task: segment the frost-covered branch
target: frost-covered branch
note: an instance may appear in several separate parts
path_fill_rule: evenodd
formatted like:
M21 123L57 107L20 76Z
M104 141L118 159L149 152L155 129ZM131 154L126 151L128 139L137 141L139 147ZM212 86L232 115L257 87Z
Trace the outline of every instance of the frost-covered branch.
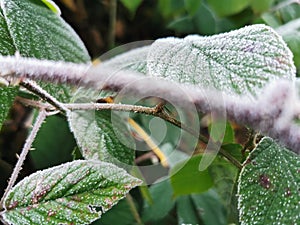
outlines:
M199 111L206 113L214 111L220 112L225 111L228 119L247 125L273 138L277 139L295 152L300 154L300 128L295 121L300 112L298 93L293 83L281 80L274 82L264 89L257 99L246 97L228 95L219 91L187 85L183 85L165 80L142 76L137 73L126 71L122 71L115 73L107 69L95 68L88 65L79 65L71 63L59 62L13 57L0 57L0 71L2 76L7 75L24 78L24 77L36 80L50 81L57 83L66 83L88 87L100 90L107 90L119 92L119 95L127 96L129 95L141 98L149 96L155 96L187 109L194 106Z
M47 115L46 111L45 110L41 110L39 113L39 114L36 119L35 123L33 126L30 134L26 140L26 141L19 157L16 165L14 168L13 172L10 179L9 180L8 185L2 198L1 197L0 205L1 210L3 207L4 201L10 190L11 190L15 183L22 168L22 166L30 149L35 138L37 134L37 133L41 126Z

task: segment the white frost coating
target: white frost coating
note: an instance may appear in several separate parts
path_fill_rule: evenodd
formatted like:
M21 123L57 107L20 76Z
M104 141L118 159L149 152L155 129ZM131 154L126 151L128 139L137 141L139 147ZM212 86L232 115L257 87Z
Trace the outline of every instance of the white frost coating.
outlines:
M277 144L272 139L265 137L260 142L255 149L250 155L246 161L247 163L242 169L238 181L238 206L240 217L240 221L242 225L253 224L296 224L300 217L299 210L299 200L297 175L300 164L300 162L295 155L287 151L281 146ZM260 177L265 176L267 177L261 182ZM253 198L253 196L258 196L257 198ZM284 177L282 174L284 171Z
M23 58L17 55L15 56L0 56L0 76L9 76L11 75L19 77L27 77L38 80L41 79L52 81L60 80L60 82L67 82L67 80L79 81L87 72L91 65L92 64L78 64L60 61L42 60L31 58Z
M26 77L38 80L50 81L63 83L76 84L87 87L91 87L99 90L102 89L114 91L126 90L127 95L142 96L161 96L187 109L190 104L194 104L198 111L205 112L218 111L225 105L226 112L229 119L244 124L248 125L257 130L261 130L265 134L279 140L285 144L298 154L300 153L300 128L292 119L298 115L299 111L299 94L295 90L294 83L292 82L281 80L274 82L267 88L262 90L263 94L257 96L257 99L252 99L246 96L238 96L217 91L210 87L200 88L193 85L185 85L156 78L146 78L138 73L127 71L121 71L118 73L100 67L88 69L90 65L80 65L71 63L32 59L21 58L17 58L13 56L0 56L0 75L8 75L20 77ZM181 92L173 91L179 88L184 91L185 95ZM136 85L130 85L135 82Z
M288 47L279 35L272 29L264 25L253 25L234 31L212 36L204 37L196 35L190 35L183 39L175 38L169 38L159 39L153 43L149 52L147 59L147 68L150 76L161 77L182 83L194 84L204 87L213 87L228 93L258 95L262 87L270 81L277 79L282 79L295 80L295 66L293 65L292 54Z
M121 54L103 62L95 67L108 68L111 70L113 69L117 72L120 70L128 69L129 70L138 71L142 73L146 73L146 62L147 56L150 49L150 46L145 46L128 51L124 54Z
M93 210L96 206L101 207L104 212L114 205L127 194L129 190L142 183L140 180L130 175L124 170L109 163L91 160L77 160L39 171L38 171L25 178L16 185L9 193L5 200L4 211L2 215L5 221L14 225L16 220L20 224L49 224L49 219L53 218L53 221L57 221L56 214L49 216L49 209L54 211L63 210L65 215L69 214L68 216L61 218L58 216L59 221L64 224L72 222L76 224L89 224L100 217L102 212L98 210ZM77 197L79 201L73 201L71 208L65 203L69 203L72 196ZM109 185L118 184L114 189L108 189ZM84 217L78 217L78 208ZM89 206L92 206L92 213L87 211ZM80 201L83 196L85 201ZM89 212L90 216L86 216Z

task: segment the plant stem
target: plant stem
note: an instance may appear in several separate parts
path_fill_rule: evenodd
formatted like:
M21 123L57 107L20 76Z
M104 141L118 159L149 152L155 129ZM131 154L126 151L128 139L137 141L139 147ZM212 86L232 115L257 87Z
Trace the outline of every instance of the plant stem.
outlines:
M230 95L223 92L208 87L202 88L192 85L184 84L180 84L166 80L142 76L136 72L126 70L117 72L104 67L93 67L89 64L78 64L67 62L58 62L11 56L0 56L1 69L0 76L8 76L31 79L63 84L78 85L82 87L92 88L96 90L102 90L118 92L126 89L126 95L138 97L153 96L157 96L162 99L166 99L174 104L178 104L181 108L187 109L193 105L198 112L206 113L215 112L225 112L228 119L234 122L245 125L270 137L277 140L297 154L300 154L300 136L299 127L295 122L295 118L299 115L300 105L297 94L299 89L290 81L281 79L273 82L265 87L257 98L253 99L248 96L240 96ZM293 101L292 105L287 103Z
M122 104L100 103L77 103L73 104L64 104L64 106L70 110L102 110L106 109L118 111L123 111L136 112L154 116L162 119L186 131L198 139L202 142L208 144L208 139L204 136L199 134L198 135L196 131L185 125L171 116L162 109L160 103L158 106L154 107L149 107L130 105ZM220 148L220 154L223 156L239 169L243 168L242 167L241 163L224 150L225 149Z
M113 48L115 44L115 37L116 25L117 7L117 1L115 0L109 0L109 25L108 40L108 44L109 48Z
M241 163L232 156L225 150L222 148L221 147L219 153L224 157L235 166L239 169L241 170L243 167Z
M59 110L64 113L66 113L68 110L64 105L52 96L38 85L35 82L28 79L24 79L21 83L20 81L20 85L24 87L33 93L37 95L51 104Z
M21 103L26 106L30 106L35 108L38 109L45 109L47 111L52 111L56 109L56 108L51 105L52 104L45 103L38 101L25 98L18 96L16 97L16 101L17 101Z
M133 112L137 112L150 115L155 115L155 108L142 106L130 105L125 104L105 103L74 103L70 104L63 104L65 108L66 108L69 110L109 110L120 111Z
M134 217L138 225L144 225L144 224L141 219L137 210L135 204L131 195L129 194L126 195L126 200Z
M55 101L57 101L56 105L65 111L74 110L112 110L117 111L136 112L161 118L162 119L186 131L204 143L208 143L207 138L199 134L198 135L196 131L185 125L171 116L163 110L163 102L154 107L150 107L131 105L124 104L104 103L80 103L64 104L59 102L55 99L48 102L52 104ZM220 154L226 158L234 165L241 170L242 164L229 154L222 148L220 150ZM27 100L22 98L19 99L25 104L31 105L35 107L46 106L46 105L31 100ZM39 92L34 92L41 97L42 92L38 91ZM51 105L48 109L53 109ZM47 97L46 100L50 100Z
M3 209L3 204L5 199L10 191L14 185L21 170L23 164L35 138L39 129L41 126L47 115L46 111L42 109L39 113L34 124L30 133L24 145L18 160L15 166L11 176L9 180L8 185L3 196L2 197L0 203L0 209Z

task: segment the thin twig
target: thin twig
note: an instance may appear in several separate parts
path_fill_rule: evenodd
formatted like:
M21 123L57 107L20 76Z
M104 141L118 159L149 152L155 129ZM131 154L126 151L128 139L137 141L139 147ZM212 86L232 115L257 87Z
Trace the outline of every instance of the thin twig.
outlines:
M155 108L142 106L130 105L125 104L105 103L66 103L68 104L63 104L65 108L66 108L69 110L111 110L118 111L137 112L142 113L150 115L155 115Z
M0 221L1 221L3 225L8 225L10 224L3 219L3 212L4 214L3 210L1 213L0 211Z
M5 199L10 191L14 185L20 172L22 168L22 166L25 160L27 155L31 148L33 142L36 136L38 131L41 126L47 115L46 111L45 110L41 110L38 115L28 138L27 138L20 155L16 164L13 171L4 194L1 199L0 204L0 209L3 209L4 206L3 205Z
M91 103L76 103L74 104L64 104L64 106L70 110L102 110L106 109L120 111L125 111L136 112L154 116L158 117L182 129L186 131L201 141L207 144L208 143L208 139L204 136L198 133L194 130L187 126L181 123L181 122L170 116L164 111L161 105L154 107L149 107L130 105L123 104ZM220 154L226 158L234 165L238 168L241 169L242 167L241 163L229 154L225 150L221 148L220 150Z
M24 87L28 90L37 95L51 104L59 110L64 113L66 113L68 110L64 105L52 96L38 85L33 81L28 79L24 79L24 80L20 82L20 85Z
M72 103L68 104L58 103L67 110L112 110L117 111L136 112L161 118L162 119L186 131L204 143L208 143L207 138L201 135L194 130L177 120L164 111L163 106L159 104L159 106L151 107L140 106L123 104L105 103ZM225 149L220 149L220 154L221 154L241 170L242 166L239 161L238 161L224 150ZM38 107L40 103L35 103L35 101L30 100L20 99L26 104L30 104Z
M132 213L132 214L134 217L138 225L144 225L144 224L141 219L137 210L135 204L131 195L129 194L126 195L126 200L130 208L130 210Z
M229 153L227 151L222 148L221 147L219 153L224 157L235 166L239 169L241 170L243 167L241 163Z
M25 98L18 96L17 96L15 100L21 103L26 106L30 106L37 109L44 109L48 111L52 111L56 109L55 107L54 107L50 104L38 101Z
M115 39L116 25L117 7L117 1L115 0L109 0L109 25L108 40L108 44L109 48L113 48L115 44Z
M144 161L157 157L154 153L155 152L150 151L150 152L144 154L140 156L135 159L135 163L138 164Z

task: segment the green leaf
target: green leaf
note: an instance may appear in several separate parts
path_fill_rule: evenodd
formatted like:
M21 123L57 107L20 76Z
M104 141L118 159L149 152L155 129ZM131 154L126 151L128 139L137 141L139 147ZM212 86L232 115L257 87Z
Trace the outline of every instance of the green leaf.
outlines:
M173 193L172 188L170 182L170 180L165 178L165 180L159 181L151 186L149 189L151 195L153 200L153 204L149 204L146 200L144 203L144 206L142 214L142 218L144 222L160 220L165 217L168 213L174 206L175 205L175 201L173 199Z
M217 156L210 166L208 168L214 183L214 189L218 194L220 196L220 200L225 207L230 220L234 220L231 222L235 222L238 221L237 203L236 192L236 182L238 174L238 169L233 165L229 162L223 158L219 156Z
M167 25L168 29L171 29L181 33L191 33L195 31L195 27L193 23L192 18L189 16L183 16L185 17L181 17L174 20L169 24Z
M207 87L213 87L227 93L248 94L257 95L260 89L271 81L279 78L283 78L293 80L295 77L295 69L292 58L292 53L279 35L271 28L264 25L252 25L232 32L216 35L209 37L203 37L195 35L189 36L183 39L173 38L158 39L152 44L147 57L147 65L148 73L152 76L161 77L181 83L187 83Z
M111 209L102 216L100 220L94 222L92 225L112 225L110 224L117 225L130 225L134 224L135 220L130 209L130 207L126 200L127 199L122 199Z
M67 116L70 128L73 133L82 154L85 159L98 159L98 160L116 163L124 163L125 165L132 165L135 155L135 142L126 125L127 121L122 118L118 113L107 110L93 111L95 110L75 110L68 113ZM78 89L71 100L74 102L96 102L97 99L103 97L103 93L99 93L91 90Z
M179 225L186 224L199 224L199 217L197 212L193 204L193 202L190 195L183 195L185 196L181 196L176 199L176 207L178 219L178 223Z
M189 14L189 15L193 16L197 11L201 3L201 0L184 0L185 9L186 9Z
M41 0L3 0L1 3L0 28L1 39L0 44L0 53L3 55L13 55L16 51L22 56L43 59L68 61L78 63L85 63L90 61L90 58L84 45L72 28L59 16L51 11ZM43 88L47 90L51 94L62 101L68 101L70 97L71 88L62 85L46 84L42 84Z
M224 144L223 143L222 148L226 151L232 156L240 162L243 162L246 156L242 152L244 147L242 145L232 142L234 143L230 143Z
M250 0L250 4L252 8L255 13L261 13L267 11L270 7L274 1L275 0Z
M208 128L209 128L209 134L211 138L212 138L214 142L229 143L235 142L234 141L234 131L230 123L223 120L214 120L216 121L211 121Z
M158 3L158 7L160 11L161 14L165 17L171 17L177 15L181 12L184 11L184 2L181 0L159 0Z
M143 74L147 74L147 60L147 56L150 49L150 46L145 46L143 47L137 48L116 56L99 64L97 67L102 68L107 68L111 70L109 71L113 70L112 73L117 72L121 70L128 70L137 71Z
M225 225L227 224L226 211L224 207L221 203L219 197L215 191L211 189L209 191L201 194L196 195L196 194L191 195L193 202L197 212L198 212L201 217L201 219L205 225Z
M58 165L72 160L72 150L76 147L76 143L72 134L69 129L68 124L66 120L60 116L55 116L47 117L46 121L42 125L34 141L32 146L34 150L30 152L30 156L33 162L36 169L43 169L52 166Z
M121 0L122 4L129 10L132 15L134 15L138 7L141 5L142 1L143 0Z
M3 0L1 6L6 25L9 32L12 43L14 43L15 50L19 51L20 55L26 57L33 57L41 59L60 60L80 63L81 62L88 62L90 59L86 50L82 42L74 31L62 18L50 11L46 5L41 0Z
M261 17L264 22L265 23L270 26L274 28L279 27L281 25L280 20L280 19L276 17L273 13L267 12L266 12L262 14Z
M8 114L10 108L13 103L15 97L18 91L18 87L0 87L0 130L2 126L2 125L6 118Z
M215 189L217 190L221 198L224 205L229 206L231 202L231 196L233 195L234 187L237 177L238 173L238 169L229 162L219 156L215 158L215 159L208 169L211 174L211 176L213 179Z
M192 19L193 22L196 28L197 33L204 35L211 35L216 33L216 20L214 15L207 5L203 2L202 2L200 6L201 7L198 7L196 12Z
M297 68L298 71L300 67L300 31L295 31L294 33L287 35L284 36L284 39L287 43L293 53L294 57L294 62ZM299 71L298 72L299 74Z
M185 160L189 158L190 156L190 155L182 151L178 150L170 143L164 143L160 148L160 149L164 154L166 156L169 167L172 168L178 164L178 162L182 162L182 160Z
M205 191L212 187L213 183L212 179L208 170L199 171L199 165L203 155L198 155L193 157L186 161L179 163L173 167L170 171L170 178L175 197L176 196L188 194L195 193L200 193Z
M184 39L174 38L157 39L150 47L139 48L120 55L101 64L100 67L105 68L109 66L116 65L116 71L121 69L137 71L157 77L182 83L194 84L201 87L214 88L225 92L228 94L240 94L257 96L265 85L278 78L293 80L295 79L295 68L292 57L292 53L283 40L272 28L264 25L252 25L233 31L226 33L205 37L194 35L188 36ZM130 60L121 60L133 56Z
M37 172L24 179L13 188L9 193L4 203L5 211L3 215L6 222L17 225L61 224L88 224L101 217L101 214L107 211L121 199L125 196L128 191L141 183L139 180L131 176L121 169L111 164L97 161L90 161L78 160L45 170Z
M93 112L76 110L68 114L69 125L73 133L79 147L84 158L89 159L97 159L102 161L118 163L122 162L127 165L132 165L134 159L135 153L134 149L135 143L130 135L130 134L121 117L117 115L114 116L114 120L118 120L118 127L115 127L112 123L111 114L115 113L107 110Z
M226 219L227 214L225 209L220 200L216 192L211 188L209 191L201 194L197 194L181 196L176 199L176 206L178 218L178 224L180 225L184 224L188 224L195 225L193 224L216 225L222 225L228 224Z
M279 34L283 36L283 38L286 42L293 53L294 57L294 62L298 70L300 66L300 52L299 48L300 44L300 19L298 18L296 19L291 21L281 26L277 26L276 30Z
M283 21L283 23L286 23L292 20L297 19L300 17L300 8L298 3L294 2L289 2L291 3L283 4L284 6L279 9L280 17L281 21Z
M239 179L238 193L239 203L240 221L242 225L251 224L297 224L300 220L299 207L300 197L299 193L300 175L300 159L298 155L279 145L270 138L263 138L257 146L255 150L250 154L245 166L242 170Z
M249 5L249 0L225 0L227 1L221 0L207 0L208 3L211 7L219 16L224 17L222 16L227 16L239 13Z

